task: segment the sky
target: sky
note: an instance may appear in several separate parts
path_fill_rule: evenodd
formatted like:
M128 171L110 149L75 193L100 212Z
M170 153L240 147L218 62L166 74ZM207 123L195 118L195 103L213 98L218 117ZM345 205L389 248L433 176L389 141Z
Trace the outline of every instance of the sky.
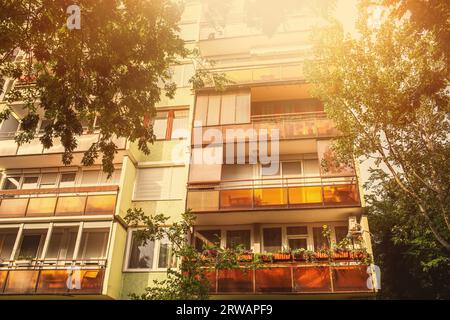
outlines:
M337 0L336 11L335 16L343 25L345 32L353 34L356 32L355 27L357 16L357 0Z

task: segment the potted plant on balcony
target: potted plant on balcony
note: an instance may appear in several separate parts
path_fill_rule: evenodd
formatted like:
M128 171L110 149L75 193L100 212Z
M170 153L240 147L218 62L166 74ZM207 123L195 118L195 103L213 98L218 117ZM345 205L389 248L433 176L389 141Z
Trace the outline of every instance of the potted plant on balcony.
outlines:
M292 250L292 255L294 260L296 261L313 262L315 259L315 255L314 251L308 250L304 248L298 248L300 249L296 249Z
M253 261L253 254L252 250L243 250L241 254L239 255L238 260L240 262L249 262Z
M207 260L213 260L217 257L218 251L215 249L204 249L202 253L202 259Z
M326 248L323 248L316 252L315 251L315 255L316 259L320 261L329 260L330 256L330 250Z
M259 254L255 254L255 261L261 261L266 263L270 263L273 262L273 254L271 253L257 253Z
M14 262L16 266L23 267L31 266L32 262L34 258L35 257L29 256L19 256L15 262Z
M290 261L291 259L291 253L289 249L285 248L284 247L281 251L273 254L273 260L276 261Z

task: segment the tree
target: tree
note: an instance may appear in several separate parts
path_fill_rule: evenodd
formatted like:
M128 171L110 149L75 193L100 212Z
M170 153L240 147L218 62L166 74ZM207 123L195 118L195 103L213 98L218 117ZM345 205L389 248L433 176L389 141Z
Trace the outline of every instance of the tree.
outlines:
M450 103L448 91L449 75L445 56L437 43L436 33L419 29L405 16L400 19L395 16L392 8L385 8L379 22L370 26L367 22L371 12L370 1L361 1L358 28L361 35L357 38L346 38L340 26L336 22L316 33L314 57L308 64L306 72L314 87L313 94L324 102L325 110L342 134L335 142L335 150L343 160L351 161L355 158L365 157L373 160L378 169L374 173L380 175L384 170L394 179L396 186L417 209L410 212L416 219L423 221L440 245L450 252L450 217L449 184L450 170L448 160L450 155L449 134L449 111Z
M247 263L243 266L240 262L240 257L244 254L250 254L240 246L224 249L211 243L205 246L203 251L198 251L189 238L195 222L195 216L189 211L184 213L181 220L173 223L169 226L167 225L168 217L161 214L153 215L148 215L141 209L129 209L125 218L130 227L139 228L134 233L135 241L142 244L148 241L166 238L171 246L174 264L167 269L167 278L160 281L154 280L153 286L147 287L143 294L132 294L130 298L141 300L204 300L209 298L210 283L206 274L216 269L228 269L239 268L246 270L260 267L261 261L255 256L253 261Z
M426 226L426 222L417 211L417 207L397 186L396 182L385 173L381 176L372 179L367 187L374 190L373 194L368 197L370 226L373 232L372 239L373 247L376 263L382 269L380 298L397 299L450 299L450 255L435 239L430 231Z
M82 134L84 123L92 126L95 116L99 119L100 140L85 153L82 161L83 165L91 165L101 153L104 170L110 173L115 169L112 164L117 147L112 140L115 136L137 141L141 151L149 154L149 143L153 143L154 135L149 118L155 115L155 106L163 93L170 97L175 93L175 85L170 79L169 66L190 54L177 34L182 7L178 2L169 0L81 0L76 2L81 11L81 28L70 30L66 27L67 14L65 9L74 2L65 0L2 0L0 6L0 77L20 78L24 83L35 82L34 86L14 89L7 93L6 102L22 101L28 113L21 121L21 133L15 137L19 145L33 139L39 119L43 117L49 120L44 133L40 139L45 148L51 147L55 138L60 138L65 151L61 160L66 165L71 162L77 143L75 137ZM20 48L28 55L20 64L13 61ZM0 113L0 120L7 118L11 111L7 110Z

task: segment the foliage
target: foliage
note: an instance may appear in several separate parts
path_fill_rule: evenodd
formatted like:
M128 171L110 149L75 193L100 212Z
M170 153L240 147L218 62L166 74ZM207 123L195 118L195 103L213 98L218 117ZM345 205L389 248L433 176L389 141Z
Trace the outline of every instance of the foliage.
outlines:
M450 155L448 114L450 105L448 90L449 74L444 55L437 44L436 35L431 31L418 30L408 17L397 19L390 8L384 8L379 23L371 25L367 23L371 14L371 1L361 1L358 28L361 36L354 38L346 38L340 25L332 20L328 26L314 33L314 58L306 65L306 74L314 85L313 94L324 102L326 112L342 135L335 141L334 150L344 162L351 163L354 158L370 158L376 168L372 173L374 178L379 177L387 171L399 188L419 210L410 211L412 215L424 222L441 246L450 251L450 198L450 170L447 162Z
M382 269L380 298L401 299L450 299L450 255L435 239L432 233L426 226L426 221L417 214L418 209L416 205L410 201L409 197L399 190L395 182L386 175L382 182L373 187L377 196L372 195L368 199L369 209L369 220L372 230L375 230L372 237L375 260L378 265Z
M74 2L66 0L7 0L0 3L0 78L20 79L22 86L14 86L6 92L5 101L9 103L21 102L27 114L21 121L21 132L14 138L20 145L34 139L40 119L47 119L43 134L39 139L45 148L50 148L58 138L64 148L62 162L66 165L71 164L77 145L77 138L87 126L90 132L97 117L96 127L100 132L100 140L92 145L84 154L82 165L90 166L100 157L105 172L112 173L114 169L113 162L117 149L116 138L123 137L138 144L139 149L147 155L155 138L151 119L156 115L155 106L164 94L171 99L175 95L176 84L172 81L170 67L179 63L183 59L200 60L197 54L187 49L179 35L179 22L183 9L181 2L174 0L80 0L75 2L81 9L81 28L69 30L66 25L68 17L66 10ZM214 85L223 88L224 75L219 74L212 75L202 69L192 81L196 88L204 84L203 78L214 79ZM0 112L0 120L8 118L11 110L7 109ZM20 49L27 54L22 61L15 61Z
M152 300L204 300L209 298L210 283L207 277L207 272L217 269L227 269L240 268L246 271L259 266L259 262L255 260L241 265L241 257L250 253L241 246L225 249L212 245L206 246L203 252L199 252L190 242L187 235L191 233L196 217L189 211L183 213L181 221L167 225L169 218L161 214L149 216L141 209L129 209L125 220L132 227L139 227L135 234L135 240L139 243L165 238L171 243L173 256L179 262L178 266L174 265L168 268L166 280L155 280L153 286L146 288L144 293L139 295L135 294L130 295L133 299Z

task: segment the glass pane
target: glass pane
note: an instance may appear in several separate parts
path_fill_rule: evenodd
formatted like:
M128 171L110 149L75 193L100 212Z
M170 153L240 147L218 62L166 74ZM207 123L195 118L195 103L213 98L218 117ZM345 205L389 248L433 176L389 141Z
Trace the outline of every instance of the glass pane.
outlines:
M59 186L62 188L63 187L73 187L75 184L76 173L75 172L71 172L69 173L63 173L61 174L61 178Z
M206 192L198 191L189 191L187 197L187 208L191 209L195 212L215 211L219 209L219 191L204 191Z
M170 246L169 242L167 238L164 238L160 240L159 256L158 261L158 268L166 268L169 266L170 260Z
M108 178L108 173L104 172L100 172L100 184L116 184L120 182L121 170L122 169L115 169L111 177Z
M236 208L251 208L253 205L253 199L252 195L253 193L251 189L246 190L224 190L220 191L220 208L226 209L231 208L229 209Z
M136 241L133 234L128 267L128 268L135 269L153 269L154 249L154 241L148 241L144 244L141 244Z
M287 227L287 235L305 235L309 232L307 232L307 227L305 226L294 226L290 227Z
M78 231L78 227L57 227L53 229L53 230L45 258L48 259L69 260L73 258L73 256L77 235Z
M10 199L2 199L0 205L0 217L3 216L24 216L28 202L28 198L14 198Z
M40 256L44 241L45 240L46 230L40 231L32 230L34 231L26 231L22 238L22 240L16 258L18 260L29 260L37 258Z
M222 179L225 180L232 180L237 179L239 180L244 179L252 179L253 177L253 165L251 164L227 164L222 166Z
M30 198L30 199L27 210L27 216L49 216L54 214L56 205L57 199L56 197L48 197L44 198Z
M33 189L37 188L38 184L37 184L39 177L37 176L31 176L29 177L24 177L23 183L22 185L22 189Z
M180 110L178 111L174 111L174 117L172 125L172 128L171 139L183 139L187 138L188 134L188 117L189 111L187 110Z
M235 248L239 245L242 245L244 250L249 250L251 246L250 239L250 230L230 230L228 231L227 232L227 248Z
M220 110L221 100L221 96L219 95L215 95L213 96L209 96L208 108L207 123L208 126L217 125L219 124Z
M34 293L39 273L39 271L31 270L33 271L27 270L17 270L15 271L10 271L8 277L7 282L5 288L5 293L13 294L14 293L19 294Z
M88 231L83 231L80 247L80 251L77 257L85 260L90 260L105 259L109 231L105 230L90 230Z
M195 242L195 247L198 251L202 251L207 247L216 246L220 246L220 239L221 231L219 230L198 230L194 233L196 233ZM205 240L206 238L206 242L205 244Z
M5 180L3 187L4 190L12 190L19 189L20 183L20 176L9 176L11 177L6 177Z
M287 204L287 192L285 188L262 188L260 189L254 189L255 206L281 206Z
M73 196L75 197L59 197L57 203L56 211L56 215L74 215L79 214L79 215L83 214L86 200L85 196L81 197L77 197Z
M84 185L97 185L100 172L99 170L95 170L93 171L83 171L81 184Z
M289 188L289 203L292 204L322 204L322 187L296 187L294 188Z
M281 228L264 228L263 231L263 235L264 251L267 252L277 252L281 251L282 241L282 233Z
M300 160L296 162L282 162L282 171L283 177L297 177L301 175L302 173L302 169Z
M10 229L6 230L1 230L0 233L0 263L9 261L17 235L17 230L15 229Z
M206 126L207 122L208 99L208 96L198 96L197 99L195 109L195 122L201 122L201 126Z
M222 125L227 124L233 124L235 123L236 103L236 95L230 94L232 95L222 95L221 118L220 122Z
M56 183L58 174L56 173L43 173L41 177L40 186L40 188L52 188L56 187Z
M153 124L153 132L156 137L156 139L161 140L165 139L166 137L167 128L168 120L168 112L158 112Z
M293 250L295 249L299 249L304 248L302 249L307 249L307 239L288 239L289 248Z
M85 214L113 214L115 209L116 199L116 195L101 195L97 196L88 196L86 207Z
M337 186L324 186L324 199L325 203L336 204L358 204L359 202L356 185L341 185Z
M323 231L322 227L314 227L313 229L313 233L314 247L315 251L318 251L322 249L328 249L329 247L328 241L323 235Z
M251 110L250 105L250 94L245 94L247 95L238 95L236 98L236 122L237 124L242 123L249 123L250 121L250 114Z
M305 160L303 161L304 169L304 176L307 177L318 177L320 176L319 163L317 159L314 159L310 160Z
M336 244L340 242L347 237L348 231L348 226L336 226L335 229Z

